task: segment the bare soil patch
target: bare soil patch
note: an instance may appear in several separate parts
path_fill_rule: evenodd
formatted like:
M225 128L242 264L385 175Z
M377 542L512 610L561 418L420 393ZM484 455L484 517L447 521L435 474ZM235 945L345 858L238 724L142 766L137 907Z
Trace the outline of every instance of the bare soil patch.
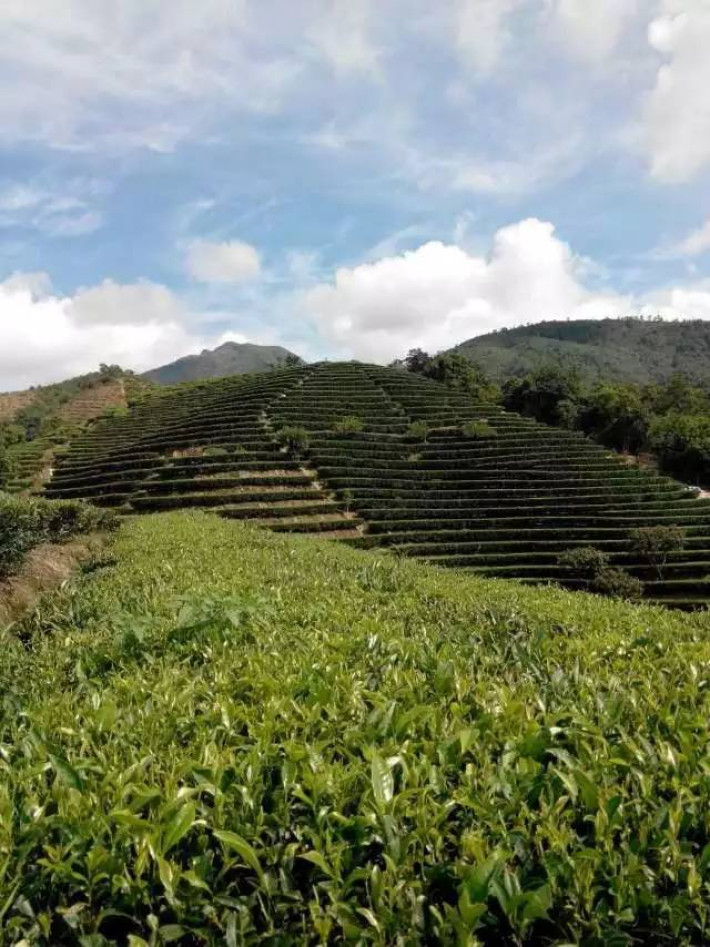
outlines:
M35 605L43 594L56 588L78 571L82 563L87 561L101 552L106 543L106 536L101 534L93 534L88 536L82 536L61 545L46 543L35 547L28 555L22 567L18 573L0 582L0 629L10 624Z

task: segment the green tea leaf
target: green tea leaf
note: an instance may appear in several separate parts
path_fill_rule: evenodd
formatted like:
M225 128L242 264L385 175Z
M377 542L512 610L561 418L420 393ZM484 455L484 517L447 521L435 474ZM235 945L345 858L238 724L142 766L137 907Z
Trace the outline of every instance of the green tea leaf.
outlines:
M241 857L245 864L253 869L260 879L263 878L263 871L257 854L253 847L242 837L236 833L224 830L213 830L213 834L224 846L237 852Z
M376 752L373 752L371 762L371 782L374 796L378 807L383 808L392 800L394 792L394 779L392 771L388 763L381 758Z

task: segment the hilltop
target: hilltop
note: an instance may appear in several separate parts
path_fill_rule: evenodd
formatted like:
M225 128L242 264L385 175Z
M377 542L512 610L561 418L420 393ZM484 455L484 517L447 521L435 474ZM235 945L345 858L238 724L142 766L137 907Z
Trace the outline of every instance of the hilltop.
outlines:
M194 507L216 510L222 517L256 521L276 532L322 533L362 547L382 547L449 567L536 583L556 581L574 588L589 588L589 582L559 562L561 553L590 545L605 557L609 582L623 575L640 583L647 598L685 608L705 604L710 598L710 503L676 482L631 465L573 431L554 429L403 370L356 363L324 363L149 392L126 414L95 425L78 438L59 462L45 493L54 498L84 499L131 514ZM684 529L684 541L665 558L662 568L638 551L633 531L654 525Z
M710 383L710 322L700 320L677 322L626 318L598 320L549 321L533 325L501 330L465 341L454 348L484 367L489 376L499 381L515 376L523 377L541 365L557 364L578 370L585 379L595 381L600 379L643 384L667 382L674 374L681 373L700 385Z
M281 346L265 346L248 343L227 342L213 350L204 350L198 355L190 355L144 373L143 377L152 382L167 385L233 375L255 373L264 371L291 361L300 362L300 358Z

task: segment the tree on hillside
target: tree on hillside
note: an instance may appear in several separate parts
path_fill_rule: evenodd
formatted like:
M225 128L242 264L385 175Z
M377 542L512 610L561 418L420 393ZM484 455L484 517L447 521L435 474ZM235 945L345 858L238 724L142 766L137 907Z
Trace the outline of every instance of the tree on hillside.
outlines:
M420 348L410 349L403 361L407 370L419 374L423 374L425 370L433 358Z
M657 455L663 469L681 478L695 483L706 482L710 473L710 415L684 415L672 413L662 417L656 418L651 425L649 439L651 448Z
M652 405L653 414L661 415L672 413L686 415L700 415L710 413L710 399L706 391L693 383L684 375L676 372L667 384L658 386L648 386L643 392L644 400Z
M410 371L439 382L457 390L465 392L480 400L497 402L500 398L500 390L474 362L457 352L442 353L433 357L420 349L412 349L404 359L405 367Z
M642 527L632 530L629 537L632 543L632 547L639 556L655 569L659 580L662 580L669 556L674 552L680 551L684 548L687 538L685 530L677 526L660 526Z
M537 369L522 379L512 379L503 386L503 402L506 408L548 424L557 425L564 419L569 423L570 403L575 404L580 402L582 395L580 378L575 371L570 371L554 366L547 366Z
M629 385L602 384L595 388L580 411L579 426L584 432L595 436L605 445L620 451L636 453L644 447L647 442L650 420L649 410L638 387Z
M10 466L6 451L3 445L0 443L0 490L4 489L6 486L10 476Z

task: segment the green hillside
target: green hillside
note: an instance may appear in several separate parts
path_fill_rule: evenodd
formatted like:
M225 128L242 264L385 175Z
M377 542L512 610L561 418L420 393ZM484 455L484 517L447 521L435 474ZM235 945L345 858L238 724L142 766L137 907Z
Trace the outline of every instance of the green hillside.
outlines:
M153 382L169 385L185 382L265 371L288 361L301 360L288 350L280 346L265 346L248 343L227 342L213 350L204 350L198 355L190 355L144 373L143 377Z
M592 381L601 379L643 384L668 382L674 374L681 373L698 383L710 384L710 323L703 321L668 322L627 318L623 319L552 321L502 330L463 342L455 349L483 366L489 376L499 381L512 377L526 375L541 365L557 364L578 370L583 377Z
M39 488L52 466L55 453L93 421L107 412L124 410L131 399L137 397L148 387L149 383L117 366L102 366L101 370L53 384L16 392L0 393L0 487L12 492L23 493Z
M458 944L509 947L548 944L699 944L707 942L709 787L707 772L710 643L706 615L687 615L473 577L298 537L276 535L209 515L178 513L127 520L105 558L16 627L0 632L0 939L9 944L211 947L265 944Z
M257 521L279 532L320 532L366 548L380 546L456 569L538 583L555 580L577 589L589 583L557 561L566 550L590 546L607 555L610 565L642 581L647 598L681 607L704 605L710 597L710 503L676 482L630 465L574 432L553 429L404 371L351 363L322 363L243 378L235 377L149 394L127 414L98 424L78 438L56 467L46 495L69 499L84 498L129 514L193 507L216 510L225 518ZM685 541L659 563L639 553L633 531L660 526L679 528Z

